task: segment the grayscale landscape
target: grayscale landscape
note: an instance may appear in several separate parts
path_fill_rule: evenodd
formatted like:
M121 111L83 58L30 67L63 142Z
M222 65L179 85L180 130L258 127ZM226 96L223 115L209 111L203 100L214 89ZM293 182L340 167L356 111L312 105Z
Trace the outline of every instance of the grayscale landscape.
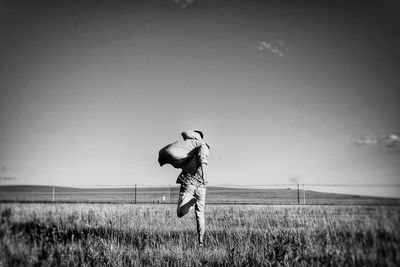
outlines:
M400 0L49 0L0 0L0 267L29 266L373 266L400 266L400 261L400 48Z

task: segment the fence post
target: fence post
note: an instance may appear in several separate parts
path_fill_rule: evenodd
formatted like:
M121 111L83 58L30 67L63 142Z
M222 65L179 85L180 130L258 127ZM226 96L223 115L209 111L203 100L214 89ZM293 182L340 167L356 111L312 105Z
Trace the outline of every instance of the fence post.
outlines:
M297 191L298 205L300 205L300 196L299 187L299 183L297 183Z
M55 200L55 187L53 184L52 193L52 202L56 201Z
M303 185L303 203L305 206L306 202L306 195L304 186L304 182Z
M136 205L137 201L137 186L135 183L135 202L134 202Z

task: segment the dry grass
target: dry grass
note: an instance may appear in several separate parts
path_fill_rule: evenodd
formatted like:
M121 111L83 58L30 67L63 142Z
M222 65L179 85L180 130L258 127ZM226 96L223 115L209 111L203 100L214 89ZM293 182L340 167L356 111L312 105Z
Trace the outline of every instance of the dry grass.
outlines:
M0 204L1 217L0 240L0 266L33 266L38 265L69 266L73 265L90 266L108 265L115 266L196 266L200 265L223 266L271 266L281 265L294 266L326 265L343 266L353 265L362 266L396 266L400 261L400 234L398 230L398 224L400 220L400 208L396 206L389 207L375 206L243 206L217 205L208 205L206 211L207 229L205 239L207 247L201 249L196 243L196 228L193 212L181 219L176 218L175 206L169 205L93 204Z

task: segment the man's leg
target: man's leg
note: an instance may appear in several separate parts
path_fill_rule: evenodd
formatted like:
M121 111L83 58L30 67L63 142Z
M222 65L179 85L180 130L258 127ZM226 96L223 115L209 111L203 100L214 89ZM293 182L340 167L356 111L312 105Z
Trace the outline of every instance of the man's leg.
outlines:
M180 188L177 211L177 216L180 218L187 214L192 206L195 204L196 200L194 196L194 186L187 186L182 184Z
M195 207L195 211L197 226L198 240L200 245L204 245L204 241L203 241L205 230L205 217L204 212L205 208L205 204L206 188L204 187L198 187L196 190L195 196L197 200L196 203Z

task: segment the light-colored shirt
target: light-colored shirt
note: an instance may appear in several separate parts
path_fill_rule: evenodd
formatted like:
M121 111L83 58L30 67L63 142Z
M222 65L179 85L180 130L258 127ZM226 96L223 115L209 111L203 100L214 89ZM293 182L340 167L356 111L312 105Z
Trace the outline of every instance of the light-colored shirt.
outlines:
M183 183L188 185L191 184L198 186L202 185L206 185L206 183L203 179L203 175L201 167L202 164L208 164L208 158L210 153L209 149L204 141L198 133L193 131L186 131L181 134L187 144L195 148L197 148L197 152L183 164L182 173L178 176L177 183Z
M190 173L183 171L180 174L177 179L176 183L180 184L189 185L193 185L197 187L201 186L205 187L207 185L207 181L203 179L202 169L200 166L194 173Z

